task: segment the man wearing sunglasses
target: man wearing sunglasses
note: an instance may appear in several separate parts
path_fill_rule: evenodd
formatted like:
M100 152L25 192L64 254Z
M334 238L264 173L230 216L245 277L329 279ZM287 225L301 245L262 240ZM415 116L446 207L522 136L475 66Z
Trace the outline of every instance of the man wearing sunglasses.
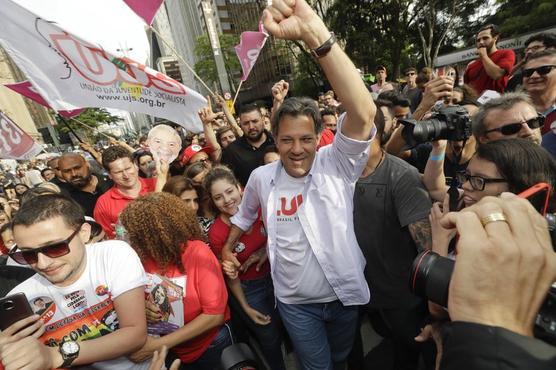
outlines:
M94 369L134 369L143 366L134 364L125 357L143 346L146 340L146 325L144 295L145 274L137 254L126 243L114 241L85 245L91 233L91 227L85 220L82 208L72 200L56 193L32 199L25 203L13 219L16 246L9 254L17 263L30 266L36 274L12 290L10 294L24 292L29 303L41 299L49 304L42 312L14 324L0 334L0 357L5 368L16 369L48 369L95 364ZM120 326L116 328L106 324L106 318L115 316Z
M478 143L484 143L495 140L515 138L523 138L531 140L537 144L541 144L541 134L540 129L543 123L543 117L537 113L528 96L522 93L510 93L489 101L483 105L473 119L473 133Z
M552 123L556 121L556 50L552 49L548 49L531 54L526 62L522 71L523 79L523 86L531 98L533 104L538 112L545 117L544 125L541 130L543 135L550 130Z

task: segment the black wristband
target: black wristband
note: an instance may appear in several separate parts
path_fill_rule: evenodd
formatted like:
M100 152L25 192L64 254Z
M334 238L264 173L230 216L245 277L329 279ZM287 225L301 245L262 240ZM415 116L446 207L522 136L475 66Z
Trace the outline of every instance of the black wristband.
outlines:
M337 40L335 35L332 31L331 34L330 38L321 45L315 49L311 49L311 55L317 59L323 57L328 54L328 53L331 49L333 45Z

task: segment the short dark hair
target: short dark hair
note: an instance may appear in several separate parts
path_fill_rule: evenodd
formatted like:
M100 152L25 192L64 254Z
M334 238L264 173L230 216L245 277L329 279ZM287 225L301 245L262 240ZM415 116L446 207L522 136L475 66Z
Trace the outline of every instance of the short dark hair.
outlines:
M529 55L525 64L526 65L529 61L545 57L556 57L556 50L550 49L546 49L530 54L532 55Z
M527 39L524 43L525 48L526 47L533 42L537 41L542 43L546 48L556 48L556 34L548 32L544 32L532 36Z
M226 126L217 130L216 133L217 140L220 142L221 138L221 136L225 133L229 131L232 131L232 134L233 132L235 137L235 134L230 126Z
M416 68L412 67L410 67L404 70L404 74L406 74L410 72L415 72L417 75L417 71Z
M491 36L493 37L500 36L501 34L499 28L494 24L486 24L479 29L478 33L479 33L486 30L490 30Z
M374 102L377 107L376 112L374 119L374 124L376 128L376 135L381 139L381 143L384 135L385 125L386 123L384 114L381 107L385 107L392 110L393 105L391 101L383 99L378 99Z
M284 116L296 117L302 115L309 117L313 120L315 132L317 134L322 133L323 128L322 118L318 106L314 100L307 97L293 97L285 100L281 106L276 111L271 119L272 133L276 139L278 136L280 122Z
M410 107L410 101L407 99L401 96L398 92L391 90L389 91L385 91L380 93L377 98L379 100L385 101L389 101L391 103L391 107L396 106L406 107Z
M55 171L52 168L48 167L45 168L40 171L41 173L41 175L44 179L44 173L47 171Z
M254 111L257 111L262 117L262 114L258 105L254 104L244 104L246 105L242 105L239 110L239 114L240 116L243 114L250 113Z
M129 158L133 163L133 158L132 154L129 150L124 147L117 145L111 146L105 150L102 154L102 164L105 169L109 172L110 171L109 164L119 159L124 158Z
M375 70L377 72L381 70L384 70L386 73L387 71L386 67L382 65L378 65Z
M326 107L320 111L321 117L325 116L326 115L330 115L337 116L337 112L335 108L333 107Z
M57 217L62 217L65 223L71 227L79 227L85 222L83 210L80 205L73 200L60 194L45 194L31 199L23 203L18 211L13 218L12 223L14 227L18 225L28 226Z

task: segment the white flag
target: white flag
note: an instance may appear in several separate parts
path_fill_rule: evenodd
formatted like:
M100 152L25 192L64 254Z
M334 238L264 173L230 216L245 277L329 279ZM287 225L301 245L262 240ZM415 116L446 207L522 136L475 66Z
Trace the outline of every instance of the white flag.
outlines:
M196 112L207 103L203 96L165 75L126 57L117 57L103 49L102 45L94 44L64 30L54 23L39 17L10 0L4 0L0 10L0 42L51 107L56 110L71 110L77 107L104 107L148 114L175 122L194 132L202 131L202 125Z

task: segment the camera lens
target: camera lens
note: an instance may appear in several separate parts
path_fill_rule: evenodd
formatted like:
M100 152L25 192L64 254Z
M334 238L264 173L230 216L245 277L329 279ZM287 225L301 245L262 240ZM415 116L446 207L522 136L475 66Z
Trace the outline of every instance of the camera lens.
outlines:
M449 285L454 265L454 261L448 258L441 256L434 252L428 250L420 253L415 259L412 266L410 277L410 288L413 293L421 297L428 299L447 308Z
M446 122L441 121L437 119L432 119L428 120L420 121L413 129L413 137L416 142L422 143L446 138L447 131L447 127Z

